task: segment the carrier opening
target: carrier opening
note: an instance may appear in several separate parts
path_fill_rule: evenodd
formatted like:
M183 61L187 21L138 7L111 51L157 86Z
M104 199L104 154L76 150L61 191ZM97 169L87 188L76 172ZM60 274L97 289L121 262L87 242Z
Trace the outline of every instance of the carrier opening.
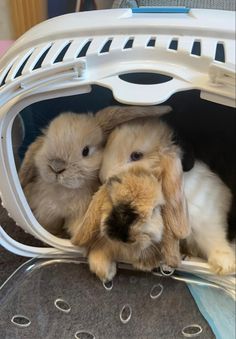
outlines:
M195 159L200 159L210 167L212 171L218 174L223 181L231 190L234 196L236 191L235 168L235 159L233 146L236 140L236 122L235 113L233 108L228 107L200 99L200 95L199 91L194 90L174 94L165 104L171 106L173 111L160 118L172 127L176 135L176 141L183 149L186 158L185 160L186 170L190 169ZM26 151L29 147L48 125L53 119L63 112L74 112L78 114L91 112L95 113L103 108L116 105L125 106L116 101L113 96L111 91L105 88L93 85L90 93L71 96L41 101L33 104L25 108L15 120L12 131L12 136L14 156L18 170ZM138 81L153 83L153 76L159 78L159 75L138 73L120 76L135 82ZM228 217L229 225L229 231L228 235L231 240L235 233L234 227L235 221L235 198L233 198L232 207ZM64 233L63 237L67 237ZM84 146L87 146L85 141Z

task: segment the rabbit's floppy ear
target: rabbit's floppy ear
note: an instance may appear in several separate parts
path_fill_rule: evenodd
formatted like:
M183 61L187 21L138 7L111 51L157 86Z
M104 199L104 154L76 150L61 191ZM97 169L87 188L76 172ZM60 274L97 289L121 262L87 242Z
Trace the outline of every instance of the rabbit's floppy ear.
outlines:
M33 180L37 175L37 170L35 164L35 156L39 150L42 146L44 141L44 136L39 136L28 148L26 152L25 156L20 168L19 173L19 178L23 189L29 183L33 181Z
M87 246L96 238L100 231L101 220L102 216L102 212L105 209L110 208L110 199L105 185L103 185L94 195L87 210L82 222L78 223L77 230L76 228L75 234L71 240L72 243L77 246Z
M170 106L111 106L100 110L95 116L95 120L96 118L98 124L102 129L106 137L117 125L127 122L134 119L143 117L160 116L171 111L172 110Z
M187 205L184 193L183 180L183 172L181 163L181 159L176 154L172 153L173 154L164 154L162 158L161 163L163 169L162 176L162 187L164 196L166 202L162 209L162 215L165 227L172 231L173 235L178 239L186 238L189 234L190 230L189 222Z

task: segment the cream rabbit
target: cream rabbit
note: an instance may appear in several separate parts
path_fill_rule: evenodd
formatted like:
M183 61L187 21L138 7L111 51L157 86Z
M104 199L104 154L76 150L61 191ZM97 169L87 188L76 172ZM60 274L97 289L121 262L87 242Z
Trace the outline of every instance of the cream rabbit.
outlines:
M235 272L235 254L226 236L227 222L227 215L229 211L232 197L230 191L217 175L211 172L207 165L197 160L192 170L184 174L184 191L187 201L190 221L190 225L192 230L186 241L188 251L206 258L214 271L220 274L225 274ZM118 126L110 135L104 153L103 160L100 172L100 178L102 182L124 170L137 166L141 166L151 169L156 167L156 162L159 161L162 167L161 159L165 153L171 153L174 147L172 142L173 136L172 130L164 123L157 118L148 118L134 121ZM179 191L174 192L174 183L173 179L176 171L178 168L173 164L166 162L163 167L171 166L168 171L169 175L168 180L169 198L172 205L168 211L168 215L163 215L164 222L166 222L165 217L169 218L170 224L176 221L174 219L179 213L178 203L177 200Z
M43 131L43 135L38 137L30 146L27 151L19 172L20 181L28 202L38 222L50 232L56 235L61 235L64 227L70 237L73 233L73 219L80 220L84 214L87 208L93 194L97 189L99 185L98 173L102 159L104 145L108 135L115 126L123 122L139 117L157 115L170 111L170 107L166 106L140 108L132 106L128 107L123 107L116 106L106 108L98 112L96 115L67 113L62 114L56 118L49 124L48 128Z

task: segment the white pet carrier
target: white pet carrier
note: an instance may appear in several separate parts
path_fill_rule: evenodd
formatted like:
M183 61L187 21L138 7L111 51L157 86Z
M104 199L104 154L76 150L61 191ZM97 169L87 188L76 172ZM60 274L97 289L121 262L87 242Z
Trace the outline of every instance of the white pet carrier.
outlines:
M16 116L24 107L41 100L76 94L88 93L91 89L90 85L98 85L111 89L116 100L124 104L149 105L164 103L173 93L194 89L200 90L201 98L224 105L235 107L235 12L208 10L192 10L181 13L144 13L127 9L120 9L69 14L46 21L33 28L21 37L9 50L0 61L0 133L1 137L0 148L0 187L2 203L16 223L25 230L51 247L31 247L15 241L0 226L0 244L7 249L19 255L32 257L40 255L51 256L61 254L78 255L78 250L73 247L68 240L59 239L46 231L35 219L23 193L18 177L13 155L11 133L12 125ZM158 73L172 78L168 82L149 85L129 83L121 79L119 75L134 72ZM182 269L191 270L193 264L186 262ZM203 264L200 272L207 272L208 264ZM220 61L216 58L219 48L223 56ZM58 55L63 55L62 60L57 62ZM197 44L198 52L194 52Z

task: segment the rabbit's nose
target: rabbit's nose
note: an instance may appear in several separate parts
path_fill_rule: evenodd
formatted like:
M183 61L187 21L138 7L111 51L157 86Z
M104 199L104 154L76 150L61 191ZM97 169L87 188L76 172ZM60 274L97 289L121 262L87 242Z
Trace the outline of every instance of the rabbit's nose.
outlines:
M66 167L66 165L65 161L64 161L60 159L54 159L49 162L49 166L52 171L57 174L59 174L65 171Z

